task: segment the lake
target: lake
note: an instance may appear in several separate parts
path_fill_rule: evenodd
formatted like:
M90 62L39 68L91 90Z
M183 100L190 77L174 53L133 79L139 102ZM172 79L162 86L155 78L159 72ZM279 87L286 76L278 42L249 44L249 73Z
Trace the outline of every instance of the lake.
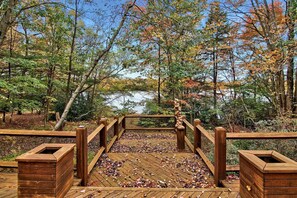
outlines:
M122 105L129 101L137 104L130 109L133 109L136 113L141 114L143 111L145 107L145 103L144 101L148 99L153 99L154 97L154 92L138 91L132 91L126 94L121 93L117 93L111 94L107 96L107 100L106 104L113 107L114 110L118 109L122 109L125 107Z

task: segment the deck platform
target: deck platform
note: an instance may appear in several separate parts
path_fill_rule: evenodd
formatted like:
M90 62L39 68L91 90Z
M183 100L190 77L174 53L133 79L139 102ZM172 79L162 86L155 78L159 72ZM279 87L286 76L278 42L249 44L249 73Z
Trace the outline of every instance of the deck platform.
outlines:
M88 184L89 186L110 187L137 187L142 186L152 187L181 188L185 187L190 188L198 186L202 188L210 187L214 187L213 177L210 172L204 164L201 159L190 153L115 153L108 153L106 160L99 160L99 165L91 172ZM111 165L113 170L109 171Z
M110 152L101 156L89 176L87 187L77 186L79 181L75 180L73 186L65 197L70 198L78 197L82 198L101 197L156 197L174 198L199 197L215 198L222 197L235 198L239 197L238 189L233 186L226 186L226 188L218 188L214 187L214 180L212 175L200 157L192 153L188 147L182 152L177 152L176 145L176 135L172 132L168 131L161 134L159 132L155 133L152 131L144 132L127 131L123 135L111 148ZM17 173L0 173L0 198L10 198L17 197Z
M232 192L225 188L202 189L166 188L130 188L108 187L73 187L68 193L65 197L68 198L77 197L81 198L88 197L96 197L115 198L113 197L126 198L143 197L152 198L152 197L159 198L186 198L190 197L197 198L197 197L202 198L238 198L238 192Z

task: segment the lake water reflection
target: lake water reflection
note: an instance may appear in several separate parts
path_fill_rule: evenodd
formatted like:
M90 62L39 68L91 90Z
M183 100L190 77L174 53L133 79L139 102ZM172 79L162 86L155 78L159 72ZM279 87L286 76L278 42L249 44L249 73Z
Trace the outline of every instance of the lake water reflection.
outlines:
M123 105L129 101L130 101L137 104L132 108L136 113L137 113L141 114L143 111L145 107L145 100L149 99L153 99L154 95L154 93L153 92L139 91L132 91L128 93L117 93L111 94L107 96L107 104L115 108L113 109L123 109L124 107Z

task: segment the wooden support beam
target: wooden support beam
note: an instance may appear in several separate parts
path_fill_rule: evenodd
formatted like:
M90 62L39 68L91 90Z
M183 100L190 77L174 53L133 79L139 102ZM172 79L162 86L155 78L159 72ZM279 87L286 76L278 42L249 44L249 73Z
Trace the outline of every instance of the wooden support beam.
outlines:
M82 179L82 183L81 181L82 186L86 186L87 185L88 175L88 153L87 134L87 130L85 127L81 126L80 127L76 129L76 139L77 157L77 176Z
M116 121L114 125L114 136L117 136L118 139L119 133L119 118L117 116L113 118L116 120Z
M178 126L176 130L177 130L177 147L178 151L182 151L185 150L185 127L181 125L179 126Z
M100 123L101 124L105 125L104 126L101 132L100 133L100 147L104 147L105 148L104 153L108 152L107 151L107 124L108 126L107 122L107 118L101 118Z
M194 153L198 154L197 153L197 148L201 148L201 132L202 131L198 130L197 125L200 125L201 123L202 122L198 119L195 119L193 124L194 128Z
M215 172L214 177L215 181L215 185L219 187L221 185L220 181L226 179L226 131L224 128L220 127L216 127L215 130L215 160L214 158L215 164Z
M125 130L126 128L126 116L125 116L122 121L122 126Z

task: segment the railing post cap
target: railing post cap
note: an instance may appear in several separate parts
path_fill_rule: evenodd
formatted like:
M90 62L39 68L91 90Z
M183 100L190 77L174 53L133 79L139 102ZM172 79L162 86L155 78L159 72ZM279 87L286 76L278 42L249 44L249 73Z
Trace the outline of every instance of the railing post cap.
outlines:
M199 125L201 124L201 120L199 119L194 119L194 123L196 125L194 126Z
M86 128L82 125L79 125L78 128Z
M226 132L226 129L222 127L216 127L215 130L217 132Z
M102 124L107 125L107 118L101 118L99 123Z
M182 125L180 125L176 127L178 128L176 129L180 130L184 130L186 128Z

